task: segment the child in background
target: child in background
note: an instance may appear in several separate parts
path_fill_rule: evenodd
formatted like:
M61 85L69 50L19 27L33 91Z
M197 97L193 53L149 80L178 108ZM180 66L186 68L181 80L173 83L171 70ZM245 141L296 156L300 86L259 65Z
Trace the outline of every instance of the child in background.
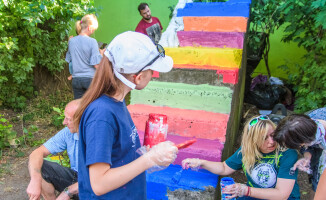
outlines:
M89 14L84 16L81 20L76 22L76 31L78 35L70 39L68 43L68 50L66 54L66 59L65 59L68 63L72 63L72 86L74 94L74 99L81 98L88 88L94 76L96 69L102 58L104 50L99 50L97 42L95 39L90 37L95 31L98 27L98 22L96 16L92 14Z
M160 72L167 72L171 70L173 66L173 62L171 58L165 55L163 47L154 45L150 38L143 34L134 32L125 32L115 37L105 51L104 56L96 71L94 78L89 88L82 99L81 105L76 112L75 117L75 125L79 127L79 160L78 169L79 193L80 199L146 200L146 179L145 170L155 166L167 166L175 160L178 149L172 142L166 141L152 147L148 152L141 156L135 152L140 146L140 142L137 130L127 109L124 98L133 89L141 90L146 87L152 76L154 70Z
M275 129L275 124L266 116L261 116L250 119L245 125L240 148L229 158L223 162L215 162L194 158L189 158L182 161L182 168L196 168L201 167L215 174L226 176L231 174L237 170L243 169L247 178L247 184L236 183L225 187L222 192L226 194L231 194L230 198L240 197L237 200L244 199L300 199L299 187L296 180L297 178L297 172L290 174L290 169L297 160L297 154L295 150L289 149L280 149L279 145L273 140L273 133Z

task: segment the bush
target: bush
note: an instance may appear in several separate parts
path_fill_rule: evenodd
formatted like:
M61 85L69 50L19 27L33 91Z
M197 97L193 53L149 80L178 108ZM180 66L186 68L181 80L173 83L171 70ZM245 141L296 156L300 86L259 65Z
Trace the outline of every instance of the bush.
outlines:
M298 73L290 72L289 80L295 85L294 89L296 93L295 110L301 113L314 109L326 106L326 19L325 21L326 13L326 0L320 0L308 1L302 0L287 0L282 9L283 9L284 19L288 24L285 30L286 35L282 40L286 42L292 41L297 42L299 46L303 47L307 52L304 56L304 64L296 66L299 68Z
M16 132L12 130L12 126L7 119L5 119L3 115L0 115L0 158L2 154L2 150L7 147L10 147L10 140L15 139L17 134Z
M0 5L0 99L0 105L21 109L25 107L26 100L32 96L34 91L33 84L33 69L35 66L46 67L52 74L61 71L64 67L64 54L67 48L67 41L68 35L71 29L71 22L81 18L85 14L95 12L94 1L73 0L69 1L57 0L27 0L23 1L17 0L4 0Z

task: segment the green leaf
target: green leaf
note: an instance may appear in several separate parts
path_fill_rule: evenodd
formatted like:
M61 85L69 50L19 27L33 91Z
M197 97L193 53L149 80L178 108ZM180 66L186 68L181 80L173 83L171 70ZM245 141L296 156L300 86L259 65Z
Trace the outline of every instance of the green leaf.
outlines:
M315 27L317 28L318 26L322 26L324 30L325 28L326 30L326 10L323 11L325 12L319 12L317 15L316 19L316 23Z

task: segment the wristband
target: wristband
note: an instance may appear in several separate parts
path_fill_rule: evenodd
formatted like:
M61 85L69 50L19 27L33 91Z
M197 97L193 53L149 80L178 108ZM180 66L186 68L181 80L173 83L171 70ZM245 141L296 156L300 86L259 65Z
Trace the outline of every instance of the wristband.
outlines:
M251 192L251 189L248 185L248 189L247 192L245 196L249 196Z

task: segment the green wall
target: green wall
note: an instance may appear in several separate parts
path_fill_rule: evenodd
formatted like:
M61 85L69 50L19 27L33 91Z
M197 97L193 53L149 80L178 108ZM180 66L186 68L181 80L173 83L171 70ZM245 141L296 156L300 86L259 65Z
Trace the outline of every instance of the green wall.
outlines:
M161 22L163 27L163 31L166 29L169 23L169 16L171 12L168 6L175 6L179 0L152 0L148 1L138 0L95 0L96 7L102 8L98 19L99 23L99 27L93 36L99 41L108 43L118 34L130 30L134 31L137 25L141 18L137 9L138 5L143 2L148 3L152 13L152 16L158 17Z
M140 0L95 0L95 5L101 8L98 19L99 23L99 27L93 36L99 41L108 43L119 33L130 30L135 30L136 27L141 18L137 9L139 3L145 2L148 3L152 13L152 16L158 17L162 24L164 31L167 27L169 23L169 16L171 12L168 6L175 6L178 2L178 0L150 0L146 1ZM270 50L269 63L272 76L287 79L288 75L282 70L277 67L281 65L286 65L290 67L290 71L296 70L295 64L303 62L302 57L305 52L302 48L298 48L296 43L284 43L280 41L284 33L282 27L270 36L271 49ZM254 77L260 74L267 74L267 72L264 61L262 60L252 75Z
M287 43L281 42L281 39L284 34L284 28L286 27L282 27L276 31L275 32L275 33L270 36L270 39L271 47L269 55L269 63L271 74L272 76L281 78L286 79L288 79L288 75L282 70L277 66L286 65L291 68L290 69L291 72L296 71L296 64L300 64L304 61L303 60L302 56L305 54L305 50L303 48L299 48L296 43L290 42L292 43ZM261 60L258 66L252 75L254 77L260 74L262 74L267 75L267 71L266 69L264 60Z

